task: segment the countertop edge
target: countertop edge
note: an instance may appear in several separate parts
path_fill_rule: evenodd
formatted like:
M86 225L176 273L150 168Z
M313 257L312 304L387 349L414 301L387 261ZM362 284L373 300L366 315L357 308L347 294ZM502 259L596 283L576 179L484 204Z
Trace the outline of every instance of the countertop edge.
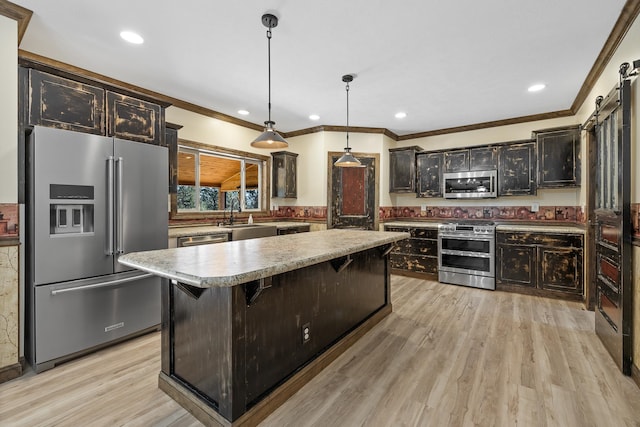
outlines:
M152 260L147 262L134 259L138 257L145 257L145 252L125 254L119 258L119 263L162 277L197 287L205 288L212 287L230 287L295 270L373 248L405 239L410 237L409 233L401 232L380 232L379 238L374 242L361 242L342 249L334 250L304 259L300 259L293 262L276 264L266 268L249 269L241 273L222 276L203 277L159 268ZM235 242L227 242L205 246L217 247ZM162 251L173 251L177 249L165 249L167 250L148 251L157 254ZM281 238L285 236L266 237L265 239ZM352 231L356 234L360 231Z
M169 226L168 233L168 238L177 238L189 236L196 236L218 234L227 234L232 232L232 229L223 226L211 225L184 225L182 226ZM260 225L274 226L278 229L294 228L304 226L310 226L311 224L307 222L257 222L253 224Z

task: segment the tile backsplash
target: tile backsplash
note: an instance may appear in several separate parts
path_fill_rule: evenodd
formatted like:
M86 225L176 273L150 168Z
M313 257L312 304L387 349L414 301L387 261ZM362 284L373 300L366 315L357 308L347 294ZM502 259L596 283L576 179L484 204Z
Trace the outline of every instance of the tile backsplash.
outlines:
M580 206L541 206L537 212L532 212L529 206L449 206L427 207L423 211L420 206L403 206L401 207L380 207L380 217L381 221L395 219L472 219L505 220L546 221L579 222L584 222L585 218L583 210Z
M18 237L19 233L19 215L18 204L0 204L0 238L10 237L14 238Z
M397 219L473 219L543 221L584 222L585 216L581 206L541 206L537 212L532 212L529 206L448 206L428 207L422 211L420 206L381 206L379 210L379 218L382 222ZM272 216L276 218L293 218L313 220L327 220L327 206L280 206L271 212Z
M327 206L279 206L278 208L271 211L271 215L276 218L294 218L314 220L326 220L327 216Z

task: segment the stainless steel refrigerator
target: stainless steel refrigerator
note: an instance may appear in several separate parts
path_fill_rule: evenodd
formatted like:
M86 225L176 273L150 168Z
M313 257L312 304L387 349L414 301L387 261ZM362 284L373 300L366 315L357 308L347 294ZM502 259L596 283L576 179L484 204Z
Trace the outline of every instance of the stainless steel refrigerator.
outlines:
M78 355L157 327L160 322L160 279L119 264L119 255L130 252L166 248L168 240L168 149L163 147L101 136L35 126L31 133L27 145L28 194L27 213L29 220L28 233L26 294L27 298L27 332L25 354L34 369L39 372Z

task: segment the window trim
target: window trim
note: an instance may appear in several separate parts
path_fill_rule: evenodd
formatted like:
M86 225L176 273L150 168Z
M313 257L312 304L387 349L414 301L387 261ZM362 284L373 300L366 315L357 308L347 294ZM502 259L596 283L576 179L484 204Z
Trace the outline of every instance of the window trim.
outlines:
M188 219L221 218L225 215L222 210L212 211L182 210L178 212L177 203L177 192L178 182L177 178L178 170L178 154L179 148L184 148L206 154L217 155L224 157L235 158L241 161L241 167L246 170L246 164L256 163L259 165L261 186L260 209L250 209L246 211L248 216L249 213L257 216L269 214L270 201L270 184L271 157L249 152L211 145L201 143L183 139L178 139L171 151L170 166L175 172L175 182L172 183L170 195L170 219ZM241 174L242 184L241 201L243 207L245 202L244 197L244 174ZM199 170L199 155L196 164L197 173Z

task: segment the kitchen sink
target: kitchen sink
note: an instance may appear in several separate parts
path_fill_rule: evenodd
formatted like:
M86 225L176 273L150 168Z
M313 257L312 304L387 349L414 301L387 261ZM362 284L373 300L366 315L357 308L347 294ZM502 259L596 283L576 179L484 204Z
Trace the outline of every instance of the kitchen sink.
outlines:
M235 225L223 226L226 228L231 229L231 241L250 239L277 235L277 229L275 225L259 224L237 224Z

